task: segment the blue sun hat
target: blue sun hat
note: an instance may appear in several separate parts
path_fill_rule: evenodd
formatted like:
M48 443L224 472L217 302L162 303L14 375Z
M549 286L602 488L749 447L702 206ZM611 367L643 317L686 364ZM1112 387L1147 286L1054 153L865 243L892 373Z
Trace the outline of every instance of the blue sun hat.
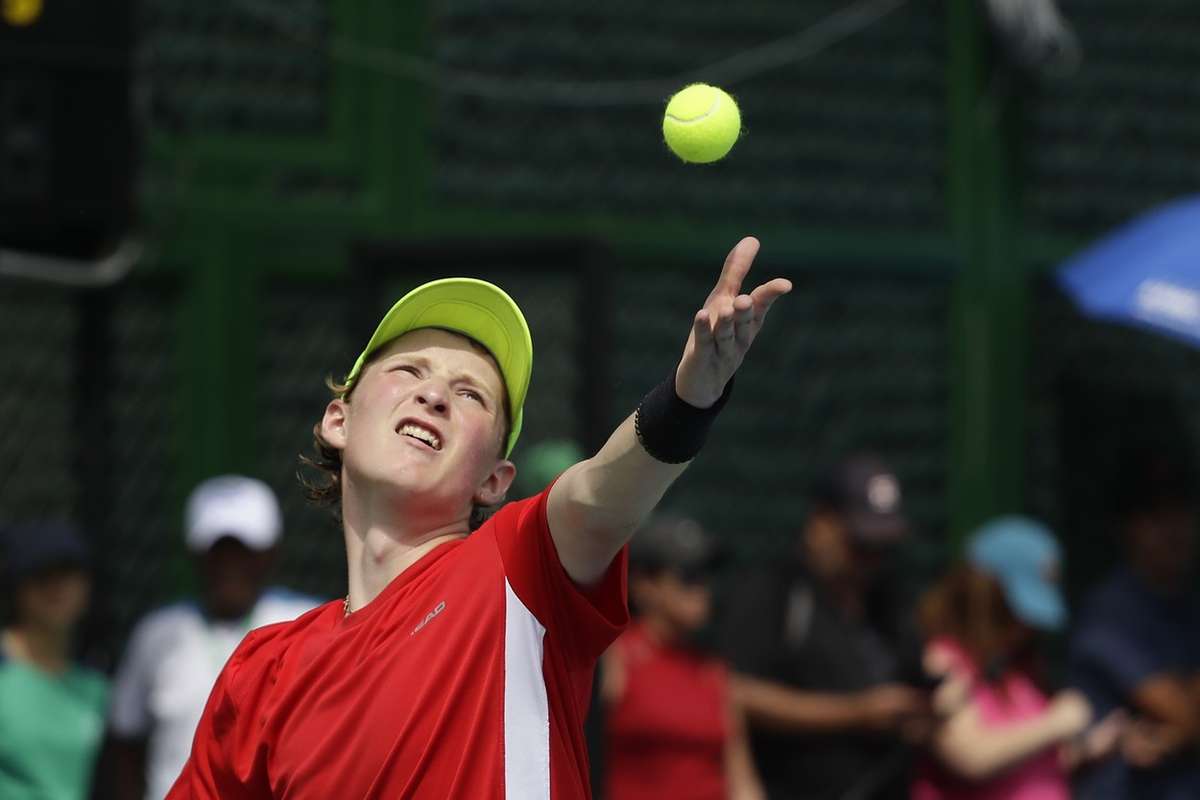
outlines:
M1022 516L1004 516L986 523L973 534L967 544L967 561L999 582L1012 612L1018 619L1034 628L1050 631L1062 630L1067 618L1067 609L1058 583L1061 561L1061 547L1051 531L1039 522Z

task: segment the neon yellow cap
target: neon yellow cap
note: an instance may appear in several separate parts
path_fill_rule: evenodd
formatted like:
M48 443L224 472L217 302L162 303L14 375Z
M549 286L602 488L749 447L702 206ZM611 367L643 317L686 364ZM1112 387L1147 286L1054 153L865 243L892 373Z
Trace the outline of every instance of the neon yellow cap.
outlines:
M405 333L422 328L440 328L463 334L481 343L495 358L505 383L512 415L511 430L504 455L510 455L522 428L524 403L531 378L533 353L530 331L521 310L509 295L492 283L472 278L447 278L426 283L414 289L397 301L385 315L347 377L344 384L352 388L368 358L377 350Z

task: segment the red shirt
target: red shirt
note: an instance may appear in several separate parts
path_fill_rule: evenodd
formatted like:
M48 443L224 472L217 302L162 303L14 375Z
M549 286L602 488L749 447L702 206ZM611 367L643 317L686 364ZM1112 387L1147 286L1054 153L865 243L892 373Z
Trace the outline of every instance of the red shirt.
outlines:
M616 643L624 667L625 681L621 697L608 712L608 792L611 800L663 800L667 798L687 798L691 800L726 800L725 755L728 738L728 673L724 664L680 648L661 646L648 637L644 629L634 625Z
M596 660L628 621L625 600L626 556L623 550L597 586L584 592L569 579L559 562L546 519L546 493L505 506L469 538L440 545L394 579L370 604L344 619L341 601L331 602L293 621L251 631L223 669L198 727L189 761L167 798L318 800L372 798L488 798L513 800L587 798L590 794L583 727Z

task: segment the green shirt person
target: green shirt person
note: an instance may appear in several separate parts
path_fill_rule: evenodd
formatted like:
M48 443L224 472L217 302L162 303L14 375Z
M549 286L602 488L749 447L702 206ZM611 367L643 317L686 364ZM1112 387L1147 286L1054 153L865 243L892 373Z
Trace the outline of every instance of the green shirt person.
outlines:
M101 675L71 662L69 652L73 630L87 608L91 582L86 565L87 551L76 533L65 525L45 523L11 528L6 534L5 584L9 591L10 622L0 635L0 798L7 800L82 800L89 795L95 761L102 740L108 693L107 682Z

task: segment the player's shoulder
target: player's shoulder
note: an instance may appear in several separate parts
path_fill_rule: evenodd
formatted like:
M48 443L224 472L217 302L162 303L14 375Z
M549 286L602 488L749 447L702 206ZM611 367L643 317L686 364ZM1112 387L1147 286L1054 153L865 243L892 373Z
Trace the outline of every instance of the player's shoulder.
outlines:
M343 600L326 602L311 608L293 619L276 622L259 627L249 632L238 649L256 652L286 646L315 632L329 628L335 611L340 615Z
M225 669L227 680L236 680L243 674L256 672L275 663L289 648L310 636L330 629L341 613L342 600L327 602L312 609L294 619L270 624L253 629L245 636L228 661Z
M483 557L489 560L495 557L505 564L505 570L511 567L513 559L527 562L536 558L541 549L533 545L542 538L549 539L549 529L546 516L545 493L509 502L501 507L467 538L467 543L461 550L461 558Z
M546 519L546 504L549 491L549 487L541 493L525 498L507 502L486 520L476 533L486 532L495 535L496 530L532 524L544 524Z

